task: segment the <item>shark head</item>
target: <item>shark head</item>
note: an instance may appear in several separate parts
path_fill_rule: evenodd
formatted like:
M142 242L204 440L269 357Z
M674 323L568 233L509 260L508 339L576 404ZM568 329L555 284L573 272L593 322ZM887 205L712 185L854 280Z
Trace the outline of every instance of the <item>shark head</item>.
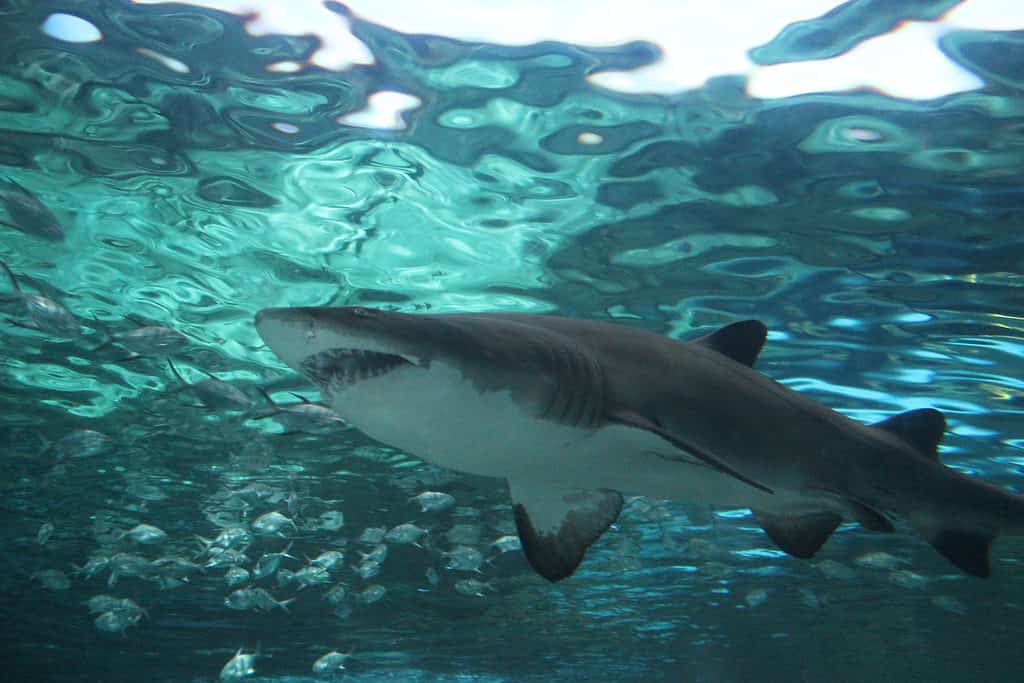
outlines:
M416 340L416 322L401 314L357 307L344 308L270 308L260 311L255 318L257 330L270 349L290 367L333 394L379 378L396 371L413 369L422 366L436 350Z
M266 308L256 315L256 329L272 351L287 365L316 384L333 409L362 429L382 440L383 433L374 434L373 425L389 418L412 424L442 404L448 414L471 415L499 396L524 415L574 424L596 420L601 390L587 386L591 368L582 357L552 354L547 331L507 316L415 315L357 307ZM582 382L565 381L569 375Z

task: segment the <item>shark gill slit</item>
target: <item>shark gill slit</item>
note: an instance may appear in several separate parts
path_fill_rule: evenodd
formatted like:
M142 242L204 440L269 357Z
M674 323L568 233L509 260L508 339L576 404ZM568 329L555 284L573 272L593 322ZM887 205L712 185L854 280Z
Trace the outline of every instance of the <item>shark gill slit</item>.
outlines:
M592 359L563 346L546 347L546 360L555 384L550 401L543 412L544 416L563 424L578 427L591 427L597 424L603 402L604 386L600 369Z

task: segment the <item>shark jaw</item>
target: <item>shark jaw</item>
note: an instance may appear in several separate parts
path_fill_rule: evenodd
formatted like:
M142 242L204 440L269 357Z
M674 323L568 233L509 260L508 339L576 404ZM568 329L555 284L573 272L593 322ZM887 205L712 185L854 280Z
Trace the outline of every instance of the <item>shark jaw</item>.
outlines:
M970 575L989 575L989 544L998 533L1024 533L1023 499L942 465L935 454L946 425L941 412L930 409L908 411L872 426L859 424L751 369L765 339L766 327L757 321L737 322L692 342L680 342L620 325L555 317L509 314L412 315L361 308L295 308L261 310L255 324L263 340L286 364L318 385L329 406L368 436L440 466L508 480L517 529L528 561L544 577L555 582L573 574L588 547L618 518L623 492L687 502L750 508L769 537L791 556L811 558L845 518L874 531L893 532L890 516L905 517L941 554Z

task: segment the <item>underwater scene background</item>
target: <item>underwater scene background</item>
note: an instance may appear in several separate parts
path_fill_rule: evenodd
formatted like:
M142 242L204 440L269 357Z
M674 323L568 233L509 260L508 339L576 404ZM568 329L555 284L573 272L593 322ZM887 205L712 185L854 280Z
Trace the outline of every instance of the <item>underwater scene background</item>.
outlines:
M932 48L974 83L945 93L930 71L911 72L922 97L859 86L759 95L752 75L726 71L672 91L614 88L598 77L642 71L673 47L637 38L598 46L551 39L506 44L454 37L372 21L372 10L305 3L324 29L363 57L326 67L324 37L256 26L254 16L197 6L148 2L6 0L0 3L0 256L0 429L2 662L11 681L395 680L400 681L996 681L1017 679L1024 660L1024 542L1000 537L987 581L963 576L906 526L884 536L845 524L810 562L788 557L771 543L747 512L633 498L571 579L551 585L531 571L519 550L504 482L445 471L378 443L314 406L318 393L261 345L253 314L267 306L363 305L410 312L511 311L611 320L684 340L741 318L761 318L771 331L757 369L863 423L926 405L944 410L950 425L940 456L951 467L1019 492L1024 467L1024 24L936 29ZM973 2L856 0L791 20L762 44L746 45L752 67L827 62L912 27L935 26ZM788 3L732 3L730 20L707 29L711 44L755 20L755 10ZM501 22L517 4L464 4ZM876 65L879 78L915 59L898 51ZM623 16L645 11L646 3L619 3ZM676 3L698 21L700 4Z

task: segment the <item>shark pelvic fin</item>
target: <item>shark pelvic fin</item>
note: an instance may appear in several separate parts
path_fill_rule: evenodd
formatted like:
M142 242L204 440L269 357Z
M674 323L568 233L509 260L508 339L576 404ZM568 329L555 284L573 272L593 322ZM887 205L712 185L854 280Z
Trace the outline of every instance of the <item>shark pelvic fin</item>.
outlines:
M913 523L918 532L944 557L964 572L975 577L986 578L990 576L991 572L989 557L989 551L996 534L985 531L973 531L960 528L945 527L931 523Z
M900 413L877 423L872 426L898 436L912 446L922 455L937 460L938 456L937 450L946 428L945 417L941 411L931 408L925 408Z
M714 332L696 339L692 342L706 346L736 361L749 367L753 366L766 340L767 328L760 320L746 320L727 325Z
M772 541L788 554L803 559L809 559L815 554L843 520L839 514L827 511L797 515L778 514L755 510L754 516Z
M989 551L993 536L988 534L968 531L946 529L929 539L933 547L951 562L963 571L970 575L986 579L991 573L989 558Z
M509 480L516 528L527 560L537 572L553 583L571 575L582 560L586 549L617 519L624 501L619 493L607 490L582 491L561 489L546 483Z
M770 488L746 476L713 455L691 443L671 433L644 416L630 411L618 410L610 413L606 416L608 420L655 433L672 445L702 461L712 468L734 477L739 480L753 487L770 494L774 493Z

